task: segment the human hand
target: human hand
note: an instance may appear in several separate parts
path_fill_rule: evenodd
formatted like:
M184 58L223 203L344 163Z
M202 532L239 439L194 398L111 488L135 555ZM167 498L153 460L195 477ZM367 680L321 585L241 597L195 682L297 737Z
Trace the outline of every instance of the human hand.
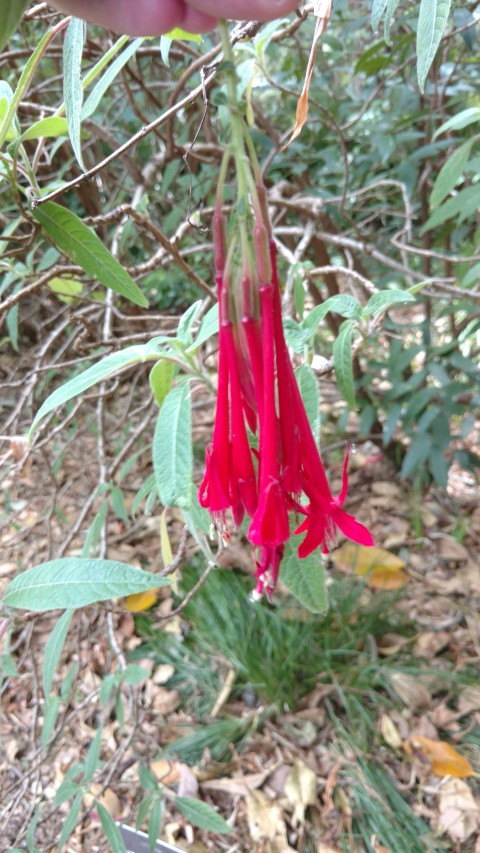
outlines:
M62 11L121 33L132 35L160 35L178 26L189 32L204 32L213 28L217 23L219 18L238 20L271 20L289 13L297 7L300 0L52 0L52 5Z

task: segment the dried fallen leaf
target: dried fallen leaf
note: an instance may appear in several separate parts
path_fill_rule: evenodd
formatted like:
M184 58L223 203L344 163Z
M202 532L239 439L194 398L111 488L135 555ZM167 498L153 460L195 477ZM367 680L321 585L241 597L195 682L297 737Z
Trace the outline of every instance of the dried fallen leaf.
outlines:
M83 800L84 804L87 808L94 806L96 801L100 802L115 819L118 819L121 815L122 810L120 801L112 789L108 788L102 793L103 786L98 783L92 783L90 786L90 790L84 794Z
M410 749L418 750L427 758L431 765L432 772L439 776L451 776L457 778L466 778L476 774L469 760L455 749L452 745L446 742L416 735L408 738L405 747L407 752Z
M397 727L391 718L386 714L382 714L380 722L380 728L382 736L386 743L393 749L399 749L402 744L402 739Z
M468 784L459 779L450 779L442 786L439 796L439 810L438 829L442 832L447 833L454 841L464 842L480 828L480 804L474 797Z
M429 691L419 679L399 672L395 672L390 675L391 683L395 691L405 704L412 709L417 709L431 706L431 696Z
M261 786L272 773L275 768L271 768L257 773L227 778L221 778L208 780L200 783L203 790L219 791L234 796L245 796Z
M131 612L141 612L149 609L156 603L158 596L158 591L154 589L144 592L130 595L125 598L125 607Z
M413 654L418 657L422 657L428 659L435 657L448 644L451 639L450 633L446 631L427 631L418 635L413 648Z
M376 546L368 547L347 542L330 555L335 567L343 571L352 572L359 576L365 576L369 585L376 589L393 590L402 588L408 581L408 576L403 570L405 566L405 561L389 551Z
M251 837L254 842L269 842L270 850L280 853L293 853L293 849L288 845L285 825L282 815L282 810L278 804L271 800L262 791L253 791L246 796L247 820Z
M175 668L170 664L160 664L155 670L153 676L153 683L157 685L163 685L171 679L175 672Z
M439 540L439 555L443 560L464 561L469 559L469 552L460 542L446 535Z
M409 638L392 632L384 634L377 640L377 646L379 654L386 656L396 654L403 648L408 645L410 641Z
M177 708L180 703L180 697L177 690L169 690L163 687L155 687L153 694L152 707L154 711L160 714L167 715Z
M173 761L165 758L152 762L150 765L150 769L162 785L170 786L178 783L181 773L181 763L178 761Z
M285 782L284 791L289 802L294 808L292 820L294 826L302 825L305 820L305 812L307 807L314 805L317 801L317 780L315 772L302 761L296 760L291 769L290 773Z
M457 703L459 712L463 715L465 715L474 711L480 710L480 686L466 686L461 692Z

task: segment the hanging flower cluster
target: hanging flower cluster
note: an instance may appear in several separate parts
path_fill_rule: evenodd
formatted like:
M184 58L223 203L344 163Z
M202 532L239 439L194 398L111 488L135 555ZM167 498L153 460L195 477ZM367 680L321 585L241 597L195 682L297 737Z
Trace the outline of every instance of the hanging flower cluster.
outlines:
M251 140L236 107L235 71L228 82L232 130L232 146L225 156L220 175L213 222L214 250L219 309L219 347L218 392L212 440L206 451L206 471L199 490L199 503L209 510L221 536L225 530L227 510L231 512L235 525L240 525L246 513L251 518L247 536L257 552L256 594L270 597L275 587L286 541L291 537L290 518L303 519L294 532L305 535L298 548L299 557L305 557L319 547L327 554L339 531L348 538L363 545L373 545L373 538L368 530L342 508L348 489L348 451L344 462L342 490L337 497L333 497L299 390L284 337L275 245L272 238L266 192ZM234 160L237 179L237 197L227 233L222 213L223 189L227 169L231 156Z
M305 557L319 547L327 554L338 530L348 538L363 545L373 545L373 539L369 531L342 508L348 489L348 451L344 460L342 489L338 497L333 497L299 390L284 337L275 248L266 211L264 187L256 184L250 240L243 239L240 226L240 247L235 230L227 248L219 197L213 223L220 324L218 390L213 437L206 451L206 470L199 492L200 505L209 509L219 530L224 532L227 510L231 511L235 525L240 525L246 513L251 518L247 537L258 550L256 592L270 597L276 583L285 543L291 536L289 516L304 517L295 534L306 533L298 548L299 557Z

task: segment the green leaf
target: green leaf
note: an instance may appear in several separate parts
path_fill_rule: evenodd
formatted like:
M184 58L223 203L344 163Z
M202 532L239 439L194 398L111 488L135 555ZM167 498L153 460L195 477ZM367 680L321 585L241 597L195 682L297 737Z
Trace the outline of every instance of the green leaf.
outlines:
M16 137L19 133L18 123L16 117L16 111L36 71L38 65L46 49L58 31L55 27L49 29L40 40L23 68L20 78L10 101L8 101L8 108L5 114L0 111L1 118L0 135L0 149L2 148L5 141ZM12 134L11 127L13 121L14 123L14 133ZM9 84L4 84L3 90L5 91L5 85Z
M206 341L214 335L218 333L219 327L219 318L218 303L216 303L205 315L202 320L193 344L187 349L187 352L193 351L197 349Z
M93 603L123 597L130 594L142 592L168 584L168 580L121 562L70 557L55 560L38 565L20 574L7 587L2 601L5 606L41 612L56 609L65 609L83 607Z
M159 834L163 815L163 800L157 796L152 806L148 824L148 832L149 846L151 853L154 851Z
M189 307L180 318L177 330L177 335L178 341L186 346L190 346L192 343L192 337L191 330L202 304L201 300L198 300Z
M149 675L149 670L137 664L128 664L123 674L122 679L124 683L130 685L134 685L139 683L145 680Z
M333 350L334 368L339 389L348 405L351 409L355 407L355 396L353 372L352 361L352 347L353 325L350 321L342 325L342 326L333 346Z
M317 613L324 613L327 608L327 598L325 584L323 560L317 550L305 558L299 559L297 551L300 537L293 537L285 544L285 552L280 571L280 579L299 602L312 612Z
M41 743L44 748L47 746L54 729L57 720L60 707L60 699L58 696L50 695L45 699L44 708L44 720L41 733Z
M72 17L65 36L63 56L64 77L63 82L65 110L67 119L69 136L75 156L82 170L86 172L81 149L81 113L83 101L83 89L81 77L81 66L85 36L85 21Z
M203 40L200 34L190 33L181 28L177 27L166 33L166 37L172 40L193 41L202 44Z
M210 806L202 801L193 798L181 796L177 796L175 802L176 807L180 812L189 822L198 827L211 832L220 833L231 833L233 828Z
M144 38L135 38L125 49L112 63L98 81L86 100L81 111L81 120L85 119L89 117L94 113L101 101L105 93L121 70L135 53L144 41Z
M418 433L413 436L411 444L404 458L400 474L403 477L407 477L414 473L422 465L429 455L432 447L432 437L427 433Z
M0 0L0 50L2 50L9 40L11 36L16 30L24 12L29 4L29 0Z
M6 323L9 336L12 347L18 352L18 328L19 308L19 304L15 304L8 312L6 318Z
M79 790L79 785L71 780L67 778L62 782L57 790L55 795L54 804L56 809L66 801L72 799Z
M375 316L380 314L393 304L411 302L415 302L415 296L408 292L395 289L391 290L380 291L371 297L363 311L363 316L366 317L370 315Z
M387 46L391 44L390 32L393 16L401 0L388 0L388 5L387 5L384 17L384 36Z
M189 382L183 382L171 390L165 399L158 417L153 442L153 464L157 489L161 501L164 506L177 506L187 510L191 503L191 490L193 463L191 428L191 403Z
M441 134L449 130L460 130L473 123L480 121L480 107L473 107L464 110L449 119L440 126L435 132L433 138L434 139Z
M318 384L317 379L313 371L308 365L304 364L299 367L294 371L310 425L316 441L318 444L320 425L320 401Z
M313 308L304 320L302 324L303 329L313 331L324 318L329 311L336 313L346 318L355 319L361 317L361 307L357 300L347 294L338 294L327 299L324 303Z
M462 222L469 216L474 214L480 206L480 182L479 182L460 191L437 208L422 227L420 231L420 235L442 224L449 219L458 217L458 223Z
M51 116L33 123L22 135L20 141L25 141L40 138L66 136L68 133L68 127L67 120L62 117Z
M120 294L135 304L144 307L148 307L148 302L137 285L128 273L106 248L93 230L84 224L78 216L69 210L52 202L47 202L33 208L33 215L40 223L57 248L61 250L68 258L78 265L91 277L107 287Z
M83 793L81 790L75 797L73 801L62 829L61 834L57 842L57 850L63 850L65 845L72 833L76 824L82 803Z
M152 339L147 344L128 347L120 352L111 354L64 384L53 392L42 405L37 413L30 430L30 435L34 432L40 420L52 411L90 388L96 384L107 379L126 367L158 358L161 354L161 348L166 338L162 337Z
M417 75L420 90L423 94L426 79L446 26L450 8L451 0L421 0L420 5L417 33Z
M149 381L150 387L155 399L156 403L160 409L164 401L171 388L175 369L173 362L163 359L155 364L149 374Z
M67 634L75 611L70 609L65 611L60 617L56 623L49 637L45 647L43 670L43 685L45 697L48 697L52 686L55 670L62 652Z
M373 32L376 33L378 32L379 25L382 19L386 9L389 0L374 0L372 7L371 14L371 24Z
M444 164L441 169L436 178L430 196L430 208L434 209L442 202L455 186L462 175L467 164L472 146L475 140L473 138L468 140L458 148L454 152Z
M100 801L96 801L95 806L98 813L103 830L110 846L109 850L113 853L126 853L126 848L119 829L116 823L110 813Z
M96 770L98 765L99 758L103 734L103 727L100 727L96 732L89 746L84 766L84 774L85 780L88 784L92 782Z

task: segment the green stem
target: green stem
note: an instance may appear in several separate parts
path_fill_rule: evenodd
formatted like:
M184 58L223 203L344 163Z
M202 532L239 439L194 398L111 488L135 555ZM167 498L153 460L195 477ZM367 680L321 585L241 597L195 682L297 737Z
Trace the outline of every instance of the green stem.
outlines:
M238 201L244 201L244 210L240 209L240 217L244 219L248 201L248 186L247 173L249 169L248 163L245 153L245 147L243 129L243 119L238 108L237 81L234 56L230 40L227 22L223 19L219 21L218 28L222 44L224 60L227 64L226 72L227 90L227 100L230 116L232 143L232 149L235 161L237 175Z
M0 148L2 147L7 137L10 126L17 110L19 104L30 83L40 61L49 45L60 31L64 29L69 23L72 18L69 17L62 20L48 31L43 37L25 66L18 83L12 99L0 129Z

